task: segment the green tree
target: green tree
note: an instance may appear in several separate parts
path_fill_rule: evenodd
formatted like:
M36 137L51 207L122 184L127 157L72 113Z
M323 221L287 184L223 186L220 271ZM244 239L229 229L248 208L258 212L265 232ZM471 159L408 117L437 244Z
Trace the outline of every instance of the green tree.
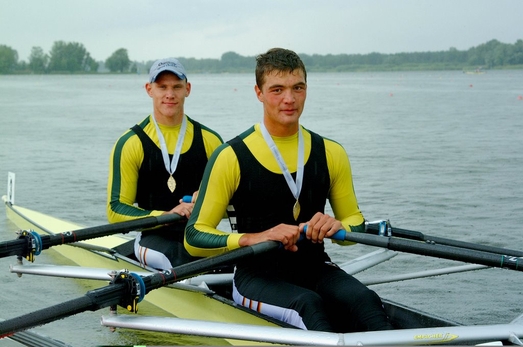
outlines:
M113 53L105 62L105 66L112 72L119 72L121 73L128 70L131 63L130 59L129 59L127 50L123 48L120 48Z
M18 56L17 51L8 46L4 45L0 45L0 73L5 74L12 73L17 68Z
M221 59L222 65L225 67L234 67L239 65L241 61L242 57L242 56L234 52L230 51L222 54Z
M53 72L67 72L71 73L78 72L96 72L99 64L91 58L90 55L82 44L74 42L55 41L50 52L49 65L48 71Z
M485 66L488 68L492 68L497 65L502 65L503 63L501 58L501 54L503 54L503 44L497 40L491 40L486 43L474 47L469 50L469 58L468 63L472 65Z
M519 64L523 64L523 40L519 39L521 40L517 40L513 47L512 47L510 51L510 55L507 59L508 64L515 64L513 65Z
M244 57L232 51L222 54L221 59L221 65L224 71L238 71L253 70L255 65L254 60L248 57Z
M29 58L29 68L31 72L36 73L45 73L46 71L49 60L49 56L48 55L44 53L43 49L40 47L32 47L31 52Z
M383 59L383 55L379 53L373 52L371 53L366 55L366 63L372 65L377 65L382 63Z
M84 67L85 71L96 73L97 71L98 73L99 63L94 60L90 55L88 52L85 58L85 60Z

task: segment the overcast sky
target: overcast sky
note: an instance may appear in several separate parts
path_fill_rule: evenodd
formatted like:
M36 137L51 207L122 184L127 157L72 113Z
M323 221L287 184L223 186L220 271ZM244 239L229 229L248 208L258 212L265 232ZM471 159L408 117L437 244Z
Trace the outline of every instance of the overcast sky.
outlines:
M119 48L127 48L130 60L144 61L167 57L220 58L223 53L233 51L244 56L253 56L276 46L292 49L298 53L315 54L364 54L372 52L387 53L433 51L448 50L451 46L463 51L493 39L512 44L523 37L523 0L263 0L84 0L0 0L0 43L18 51L19 59L27 61L32 47L39 46L48 54L55 41L75 42L82 43L95 60L105 60Z

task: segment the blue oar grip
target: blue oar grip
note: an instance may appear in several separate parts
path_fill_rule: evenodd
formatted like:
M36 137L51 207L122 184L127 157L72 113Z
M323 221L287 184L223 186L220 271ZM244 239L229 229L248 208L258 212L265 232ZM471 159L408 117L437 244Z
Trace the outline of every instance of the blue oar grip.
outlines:
M183 196L182 201L186 203L191 203L192 201L192 196L191 196L185 195L187 196Z
M333 235L329 238L341 241L344 241L346 236L347 231L342 229L341 229L338 231Z
M343 241L345 240L346 233L346 230L341 229L338 231L329 238L336 240ZM305 225L304 228L303 232L305 233L307 230L308 225Z

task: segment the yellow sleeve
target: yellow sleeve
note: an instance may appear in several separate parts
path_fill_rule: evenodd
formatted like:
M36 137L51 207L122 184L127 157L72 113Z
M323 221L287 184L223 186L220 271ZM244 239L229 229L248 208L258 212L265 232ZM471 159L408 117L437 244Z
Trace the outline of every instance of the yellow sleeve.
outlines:
M217 134L202 127L202 133L204 144L205 149L207 156L208 160L210 158L212 154L223 142L222 138Z
M186 228L185 239L185 247L192 256L206 257L223 253L233 249L239 248L239 239L243 234L219 230L217 228L225 212L231 198L239 185L240 175L240 171L238 161L232 148L227 143L216 150L210 160L205 171L195 207Z
M339 144L331 140L325 139L326 152L327 158L327 164L329 169L331 184L331 188L329 196L329 201L334 213L336 219L340 220L342 224L347 231L354 231L361 232L365 221L362 213L359 208L354 189L352 177L352 173L349 158L343 147Z
M138 174L140 166L143 160L143 151L141 143L138 137L133 132L129 130L117 141L112 150L110 158L108 179L107 196L107 216L110 223L120 222L144 217L161 215L163 211L148 211L133 205L135 201L137 190Z

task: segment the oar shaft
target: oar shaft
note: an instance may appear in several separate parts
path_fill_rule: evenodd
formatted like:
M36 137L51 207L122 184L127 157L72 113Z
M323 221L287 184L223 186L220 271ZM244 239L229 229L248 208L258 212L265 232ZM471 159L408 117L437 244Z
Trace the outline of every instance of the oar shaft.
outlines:
M82 229L74 231L70 231L58 234L50 235L48 243L51 246L80 241L111 235L118 233L126 233L131 231L149 228L159 225L174 223L186 219L178 214L165 214L165 215L145 217L140 219L92 227ZM44 240L44 246L47 244Z
M391 250L441 258L472 263L494 267L507 268L519 271L523 271L523 258L509 256L444 245L433 244L398 238L368 234L351 232L346 232L343 230L337 233L337 239L342 237L348 241L386 248Z
M149 228L159 225L175 223L186 219L178 214L165 214L158 216L152 216L134 220L98 226L63 232L58 234L48 235L44 235L40 237L41 241L40 249L47 249L53 246L71 243L121 233L127 233L131 231ZM0 258L12 255L19 255L26 256L28 252L28 241L24 238L0 242Z
M212 257L204 258L172 268L168 271L151 275L144 278L144 282L146 287L146 292L156 289L168 284L195 276L221 266L237 262L240 259L247 259L254 256L274 250L280 247L280 243L275 241L267 241L261 243L236 249L236 250Z
M26 248L27 242L25 239L17 239L13 240L7 241L0 243L0 258L1 258L14 255L20 255L21 251L22 251Z
M519 257L523 257L523 251L521 251L491 246L478 244L456 240L441 237L426 235L418 231L409 230L395 227L391 227L392 236L408 239L423 241L430 243L434 243L438 244L451 246L492 253L508 256ZM368 233L377 234L379 233L379 225L375 224L368 224L366 229Z
M15 318L2 321L0 321L0 338L4 337L29 328L41 325L89 310L93 311L102 307L95 301L101 299L96 295L90 295L91 291L86 294L82 297L71 300L46 308L35 311ZM102 288L106 291L111 290L118 289L117 286L109 286ZM108 300L99 300L106 304Z

